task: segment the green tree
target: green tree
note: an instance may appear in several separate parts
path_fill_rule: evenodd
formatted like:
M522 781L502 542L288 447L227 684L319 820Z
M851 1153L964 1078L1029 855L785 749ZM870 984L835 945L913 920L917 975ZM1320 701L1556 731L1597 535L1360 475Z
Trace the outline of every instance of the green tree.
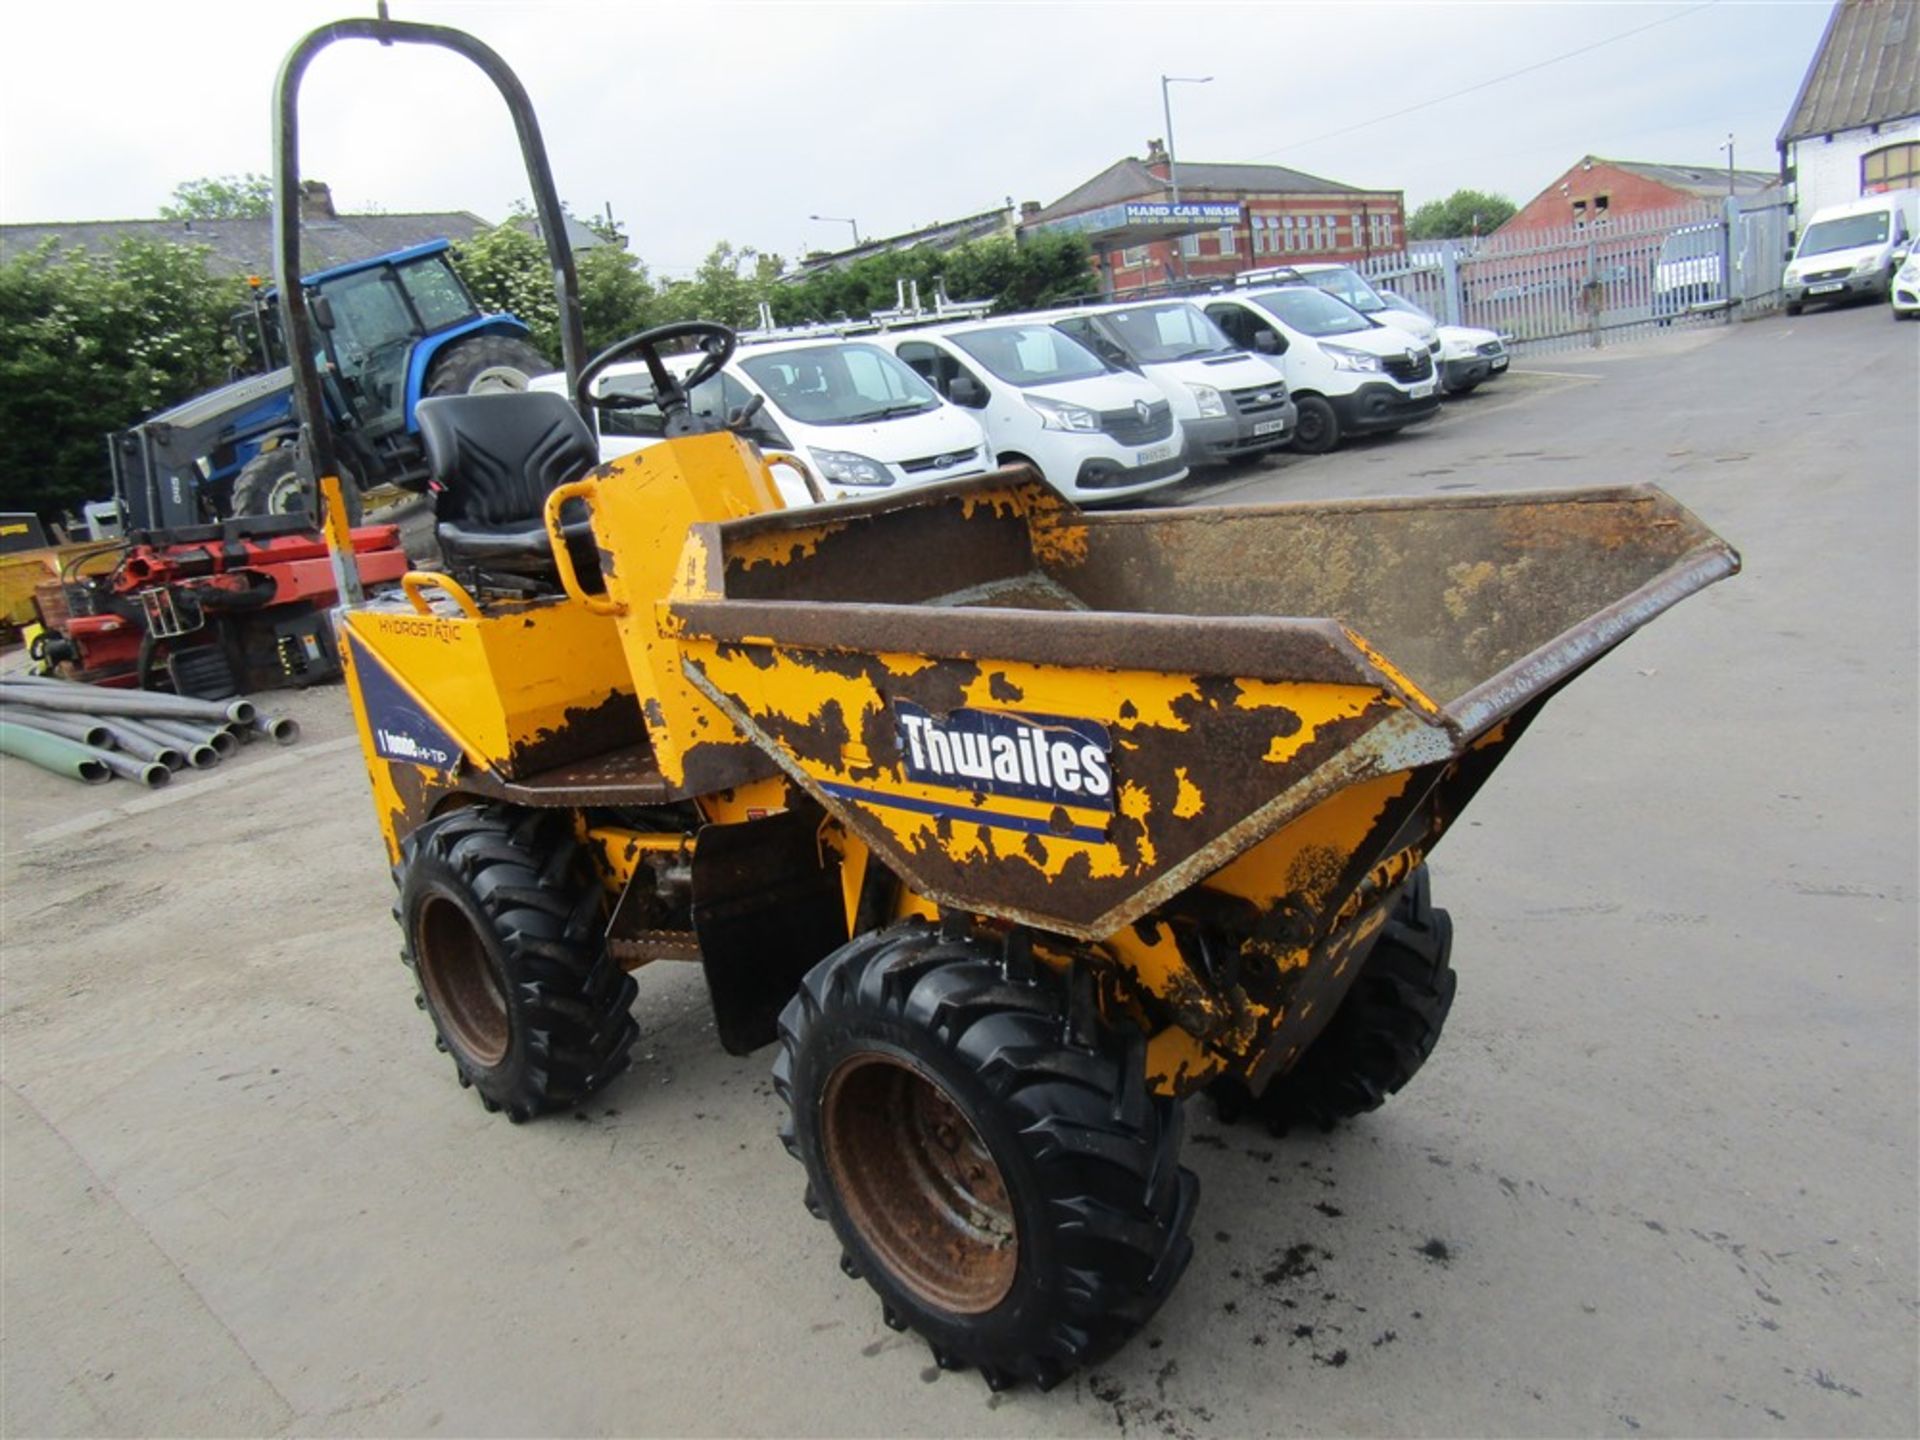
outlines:
M104 436L226 380L244 358L228 324L246 302L242 281L208 274L205 248L128 238L110 255L56 251L52 243L0 265L0 509L33 511L52 520L64 508L109 493Z
M545 243L520 223L528 213L518 208L506 222L480 232L455 246L453 261L483 311L512 313L530 326L534 344L557 363L561 355L557 303ZM619 245L609 244L576 253L576 271L580 286L584 337L589 353L650 325L657 295L645 266Z
M1445 239L1488 234L1517 212L1515 204L1504 196L1462 188L1442 200L1429 201L1418 208L1408 222L1407 231L1409 238L1417 240Z
M171 202L160 207L160 218L172 220L264 218L272 213L272 181L271 176L250 172L239 176L205 177L181 183L174 188Z
M1095 284L1089 247L1082 236L1043 233L1020 242L1004 236L978 240L947 250L925 247L870 256L841 269L819 272L799 281L774 287L768 295L780 323L863 318L873 311L896 305L899 280L917 281L923 305L931 305L936 281L943 281L947 295L955 301L989 300L999 312L1027 309L1088 292Z

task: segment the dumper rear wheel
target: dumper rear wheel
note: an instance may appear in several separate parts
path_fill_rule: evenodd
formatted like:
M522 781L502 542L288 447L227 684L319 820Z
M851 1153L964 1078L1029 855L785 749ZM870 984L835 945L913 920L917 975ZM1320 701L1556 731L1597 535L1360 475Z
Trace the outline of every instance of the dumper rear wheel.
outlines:
M1407 884L1351 988L1327 1026L1292 1069L1271 1082L1263 1094L1254 1098L1238 1080L1218 1080L1209 1090L1225 1119L1245 1114L1263 1119L1276 1134L1298 1125L1330 1128L1335 1122L1376 1109L1414 1076L1434 1050L1455 995L1456 977L1450 965L1452 930L1449 913L1432 905L1428 871L1422 865Z
M578 1103L624 1069L637 1031L630 1009L637 987L603 945L599 884L583 862L564 814L492 806L462 808L414 832L405 842L396 912L405 934L403 956L419 982L419 1001L435 1025L440 1045L453 1059L460 1081L476 1090L489 1110L504 1110L515 1122Z
M1177 1163L1183 1124L1177 1103L1148 1094L1140 1039L1080 1025L1078 1043L1068 1039L1066 986L1043 965L1029 978L1009 978L997 944L982 934L952 938L913 920L859 937L814 967L782 1015L774 1084L790 1108L780 1138L807 1170L809 1210L832 1225L844 1250L843 1269L873 1286L889 1326L920 1332L942 1368L978 1367L993 1389L1025 1379L1047 1389L1076 1367L1116 1349L1154 1313L1187 1265L1197 1181Z

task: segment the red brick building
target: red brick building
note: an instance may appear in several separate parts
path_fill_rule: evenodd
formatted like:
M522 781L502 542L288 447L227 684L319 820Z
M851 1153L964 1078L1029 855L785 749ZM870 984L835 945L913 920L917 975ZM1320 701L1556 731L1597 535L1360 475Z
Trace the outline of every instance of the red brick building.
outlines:
M1722 200L1729 194L1729 172L1723 167L1655 164L1609 160L1587 155L1555 179L1497 230L1502 235L1531 230L1561 231L1624 216L1667 212ZM1734 195L1748 197L1780 184L1773 171L1734 170L1731 182Z
M1167 155L1157 139L1144 160L1127 156L1046 207L1027 206L1020 220L1023 231L1061 229L1087 234L1104 287L1117 293L1184 277L1230 276L1240 271L1300 260L1351 261L1402 250L1406 239L1403 192L1364 189L1278 166L1178 161L1179 207L1175 208Z

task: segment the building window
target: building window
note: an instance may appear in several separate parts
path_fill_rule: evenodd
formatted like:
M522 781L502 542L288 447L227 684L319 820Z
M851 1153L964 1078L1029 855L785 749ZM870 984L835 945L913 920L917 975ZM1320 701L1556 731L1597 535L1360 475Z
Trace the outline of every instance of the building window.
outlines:
M1228 226L1219 228L1219 253L1224 256L1237 254L1237 233L1234 227Z
M1861 193L1868 194L1920 186L1920 142L1908 142L1886 146L1863 155L1861 162Z
M1595 223L1599 223L1608 213L1610 200L1610 196L1603 193L1595 196L1592 203L1592 212Z
M1179 238L1179 250L1182 257L1193 258L1199 256L1199 236L1197 232L1183 235Z
M1135 268L1146 265L1149 260L1149 248L1143 245L1124 248L1121 253L1120 263L1123 268Z
M1588 201L1584 198L1572 200L1572 221L1574 229L1582 229L1586 226L1588 215Z
M1381 216L1382 245L1390 247L1394 244L1393 219L1391 215Z

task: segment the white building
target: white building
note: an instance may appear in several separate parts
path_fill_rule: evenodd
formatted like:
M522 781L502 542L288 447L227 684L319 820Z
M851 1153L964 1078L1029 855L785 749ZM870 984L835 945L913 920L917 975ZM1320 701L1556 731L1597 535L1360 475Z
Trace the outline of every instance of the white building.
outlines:
M1838 0L1799 92L1777 140L1782 170L1793 197L1796 230L1816 210L1886 190L1920 186L1920 8L1910 0Z

